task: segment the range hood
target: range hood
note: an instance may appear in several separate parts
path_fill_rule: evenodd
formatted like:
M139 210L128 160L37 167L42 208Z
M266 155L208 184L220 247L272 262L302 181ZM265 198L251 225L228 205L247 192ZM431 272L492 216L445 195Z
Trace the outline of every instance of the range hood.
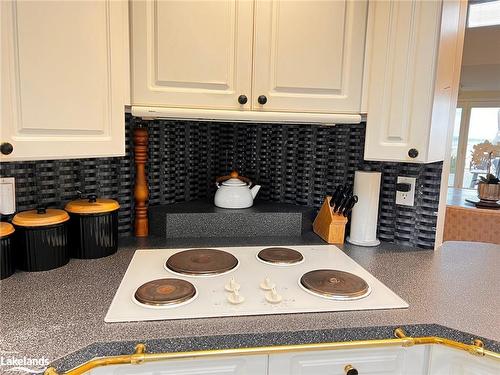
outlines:
M270 123L300 123L329 125L361 123L362 118L360 114L350 114L308 113L278 112L265 111L237 110L190 109L184 108L173 108L142 106L132 106L131 111L132 115L144 118L148 118L189 119L201 121L243 122Z

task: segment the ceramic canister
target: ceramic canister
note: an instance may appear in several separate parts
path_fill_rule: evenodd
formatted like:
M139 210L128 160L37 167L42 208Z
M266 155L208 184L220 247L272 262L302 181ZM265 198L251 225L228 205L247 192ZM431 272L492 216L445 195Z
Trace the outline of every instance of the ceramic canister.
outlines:
M118 211L120 207L119 203L115 200L98 198L94 195L90 195L87 199L80 199L69 202L64 209L70 214L69 232L70 232L71 255L73 258L90 259L104 257L113 254L117 251L118 243Z
M0 222L0 279L4 279L10 276L14 273L15 269L15 263L13 245L13 238L15 230L13 226L9 223L5 222Z
M21 212L15 215L12 221L16 229L15 235L16 253L16 263L18 268L25 271L44 271L56 268L67 264L69 260L68 229L68 225L69 216L67 212L59 209L43 208Z

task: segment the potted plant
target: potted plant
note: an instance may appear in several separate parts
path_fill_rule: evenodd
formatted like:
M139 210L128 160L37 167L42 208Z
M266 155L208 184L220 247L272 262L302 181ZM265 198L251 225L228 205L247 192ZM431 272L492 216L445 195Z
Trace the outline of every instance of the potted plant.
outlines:
M480 176L478 183L478 195L481 200L496 201L500 200L500 180L492 174L488 173L486 177Z
M476 181L478 185L478 195L481 200L492 201L496 201L500 200L500 183L499 178L491 173L492 160L500 156L500 145L494 145L487 141L474 146L472 157L474 163L478 164L486 162L486 168L487 172L486 176L480 176L478 180ZM497 172L500 166L497 166Z

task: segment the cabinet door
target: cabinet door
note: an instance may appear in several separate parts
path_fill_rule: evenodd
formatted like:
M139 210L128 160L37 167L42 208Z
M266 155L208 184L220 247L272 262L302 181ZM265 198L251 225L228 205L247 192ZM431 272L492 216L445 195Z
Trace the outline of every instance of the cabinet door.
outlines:
M125 149L124 108L127 90L127 25L128 10L126 1L101 1L1 1L1 106L1 142L12 143L13 151L9 156L1 155L1 161L41 159L52 159L123 155Z
M428 375L496 375L500 374L500 361L498 361L484 357L478 357L464 351L449 348L440 346L433 346L431 350L430 359L430 363Z
M310 0L286 1L275 0L271 1L257 1L255 7L254 58L253 91L252 108L267 111L319 112L330 113L359 113L360 107L366 22L367 2L359 0L335 1ZM267 103L263 105L258 103L258 98L261 94L267 97Z
M121 365L107 366L95 369L90 372L91 375L129 375L133 374L166 375L203 375L207 374L218 375L267 375L267 355L255 356L224 357L207 359L189 359L169 360L145 363L138 365Z
M453 101L458 91L458 78L460 70L461 54L463 39L460 13L462 5L457 1L428 1L410 0L408 1L376 1L370 3L369 14L370 31L367 42L370 47L368 90L368 107L365 152L365 160L372 160L418 162L431 162L443 160L445 152L445 144L451 119L454 114Z
M397 348L387 347L378 349L357 349L325 351L279 354L269 356L269 375L345 375L345 366L350 365L358 371L360 375L426 375L426 362L428 358L428 348L423 347L405 348Z
M233 0L185 1L153 0L131 2L132 16L132 105L217 109L248 109L250 105L251 85L251 69L253 14L253 2ZM246 105L240 105L237 98L241 95L247 95L248 101Z

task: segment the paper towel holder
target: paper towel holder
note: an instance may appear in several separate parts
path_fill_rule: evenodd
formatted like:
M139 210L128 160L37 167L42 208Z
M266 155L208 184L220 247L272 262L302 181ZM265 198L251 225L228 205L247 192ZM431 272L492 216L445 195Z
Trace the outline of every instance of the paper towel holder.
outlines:
M381 172L377 171L369 171L360 170L355 171L353 193L359 197L359 203L353 209L351 216L351 228L350 235L345 239L351 244L359 246L372 247L380 245L380 242L377 237L377 226L379 211L379 203L381 180Z
M376 239L372 241L366 241L360 242L352 240L349 236L347 236L346 241L354 245L368 247L374 247L380 245L380 240Z

